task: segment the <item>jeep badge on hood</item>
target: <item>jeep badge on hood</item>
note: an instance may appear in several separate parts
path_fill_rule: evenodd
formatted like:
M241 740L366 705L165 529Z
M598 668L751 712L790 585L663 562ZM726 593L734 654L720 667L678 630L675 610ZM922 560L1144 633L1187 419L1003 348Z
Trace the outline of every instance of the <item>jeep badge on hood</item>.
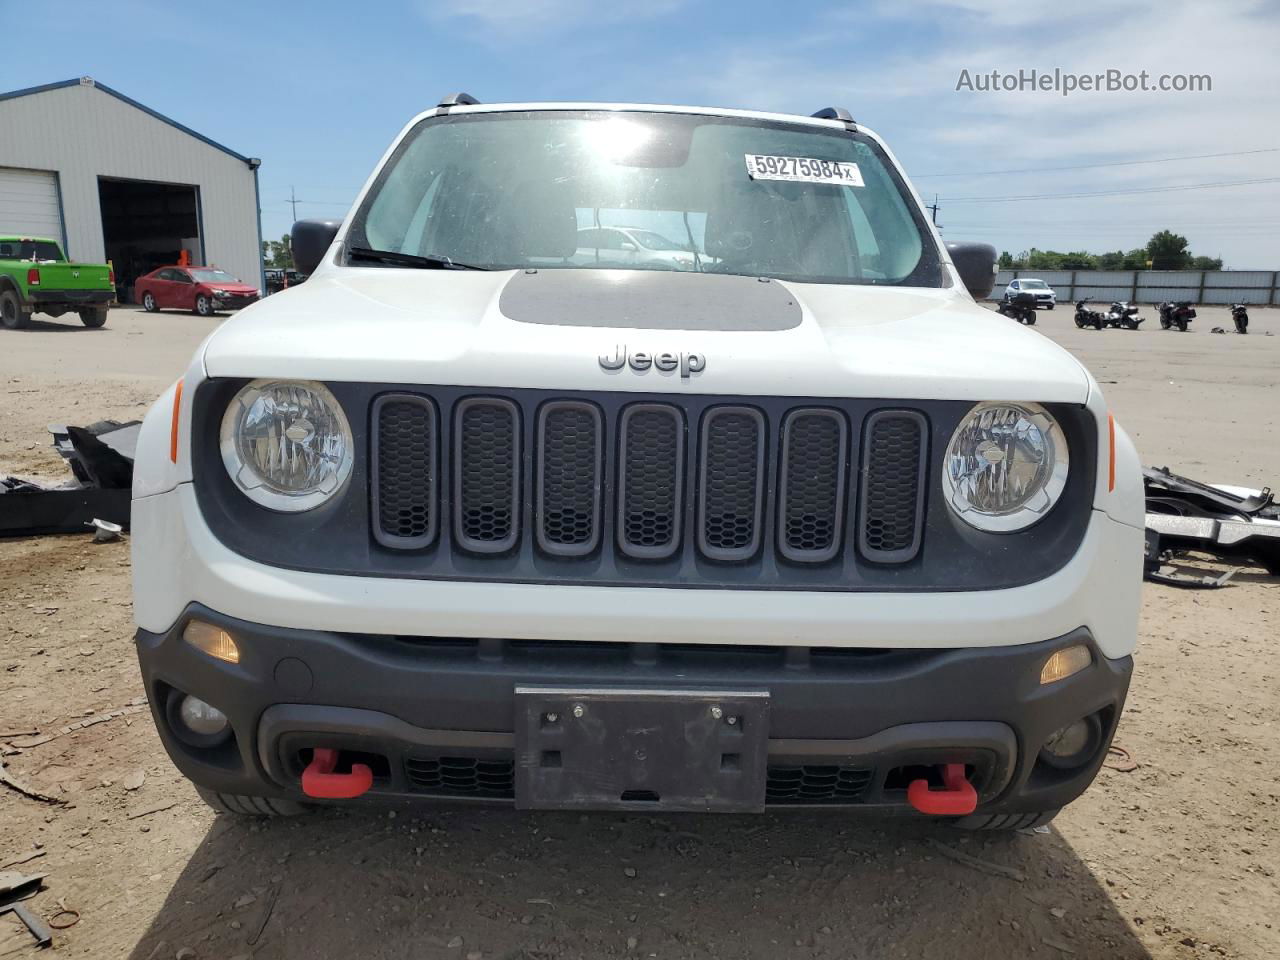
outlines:
M642 372L652 367L660 371L669 372L678 369L682 378L689 378L691 374L703 371L706 365L705 356L697 352L685 353L660 352L655 354L644 352L629 352L625 344L616 345L614 355L602 354L598 357L599 365L606 370L618 370L629 364L634 371Z

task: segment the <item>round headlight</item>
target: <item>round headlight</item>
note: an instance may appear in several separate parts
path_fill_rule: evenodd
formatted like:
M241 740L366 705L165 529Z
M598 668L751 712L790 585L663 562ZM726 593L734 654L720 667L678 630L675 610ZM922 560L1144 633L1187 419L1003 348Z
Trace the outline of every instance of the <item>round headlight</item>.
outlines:
M1042 406L1032 403L982 403L973 408L953 434L945 456L942 491L949 506L963 520L978 529L991 532L1011 532L1028 527L1047 514L1059 498L1065 486L1069 467L1069 449L1059 424Z
M220 437L221 457L232 480L251 500L265 507L282 512L298 512L316 508L337 494L348 479L352 470L354 442L348 421L336 399L327 388L318 382L257 380L244 387L230 403L222 421Z

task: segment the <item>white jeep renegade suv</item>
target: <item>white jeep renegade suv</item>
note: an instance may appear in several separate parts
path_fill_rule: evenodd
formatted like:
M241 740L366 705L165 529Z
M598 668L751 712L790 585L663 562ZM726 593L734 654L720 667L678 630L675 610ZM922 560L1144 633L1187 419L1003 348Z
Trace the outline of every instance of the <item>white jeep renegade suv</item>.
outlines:
M840 109L805 117L689 107L583 104L483 105L457 94L408 123L342 223L300 222L293 252L310 279L224 323L147 416L139 444L132 511L137 648L157 727L174 762L216 808L265 815L358 799L506 801L527 808L735 811L809 807L925 814L990 829L1042 823L1087 788L1101 764L1127 694L1138 615L1143 509L1138 459L1087 370L1055 344L974 304L992 288L994 251L985 245L942 245L888 148ZM674 239L689 255L621 266L576 256L582 231L620 224Z

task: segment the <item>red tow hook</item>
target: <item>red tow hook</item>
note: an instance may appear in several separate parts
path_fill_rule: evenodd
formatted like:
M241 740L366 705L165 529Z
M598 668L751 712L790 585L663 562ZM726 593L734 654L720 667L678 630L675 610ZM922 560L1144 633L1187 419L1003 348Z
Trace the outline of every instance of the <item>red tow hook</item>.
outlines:
M361 796L371 788L373 779L371 768L363 764L353 764L350 773L334 773L338 758L338 750L317 748L313 752L313 758L303 772L301 779L302 790L309 797L324 799L349 799Z
M977 795L972 784L966 779L964 764L949 763L942 765L944 790L930 790L928 780L918 779L909 784L907 795L908 802L919 812L932 815L958 816L972 813L976 809Z

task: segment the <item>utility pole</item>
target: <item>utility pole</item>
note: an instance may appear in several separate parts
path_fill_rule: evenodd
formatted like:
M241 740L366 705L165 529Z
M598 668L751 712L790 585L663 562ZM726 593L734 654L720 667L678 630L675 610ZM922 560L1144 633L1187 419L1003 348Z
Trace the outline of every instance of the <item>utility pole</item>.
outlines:
M296 204L297 204L295 188L291 185L291 197L289 201L291 203L292 211L292 218L293 222L297 222Z
M938 196L935 192L935 198L933 204L926 206L930 209L932 217L932 223L936 228L941 229L941 227L938 223L937 219L937 215L939 207L938 200Z

